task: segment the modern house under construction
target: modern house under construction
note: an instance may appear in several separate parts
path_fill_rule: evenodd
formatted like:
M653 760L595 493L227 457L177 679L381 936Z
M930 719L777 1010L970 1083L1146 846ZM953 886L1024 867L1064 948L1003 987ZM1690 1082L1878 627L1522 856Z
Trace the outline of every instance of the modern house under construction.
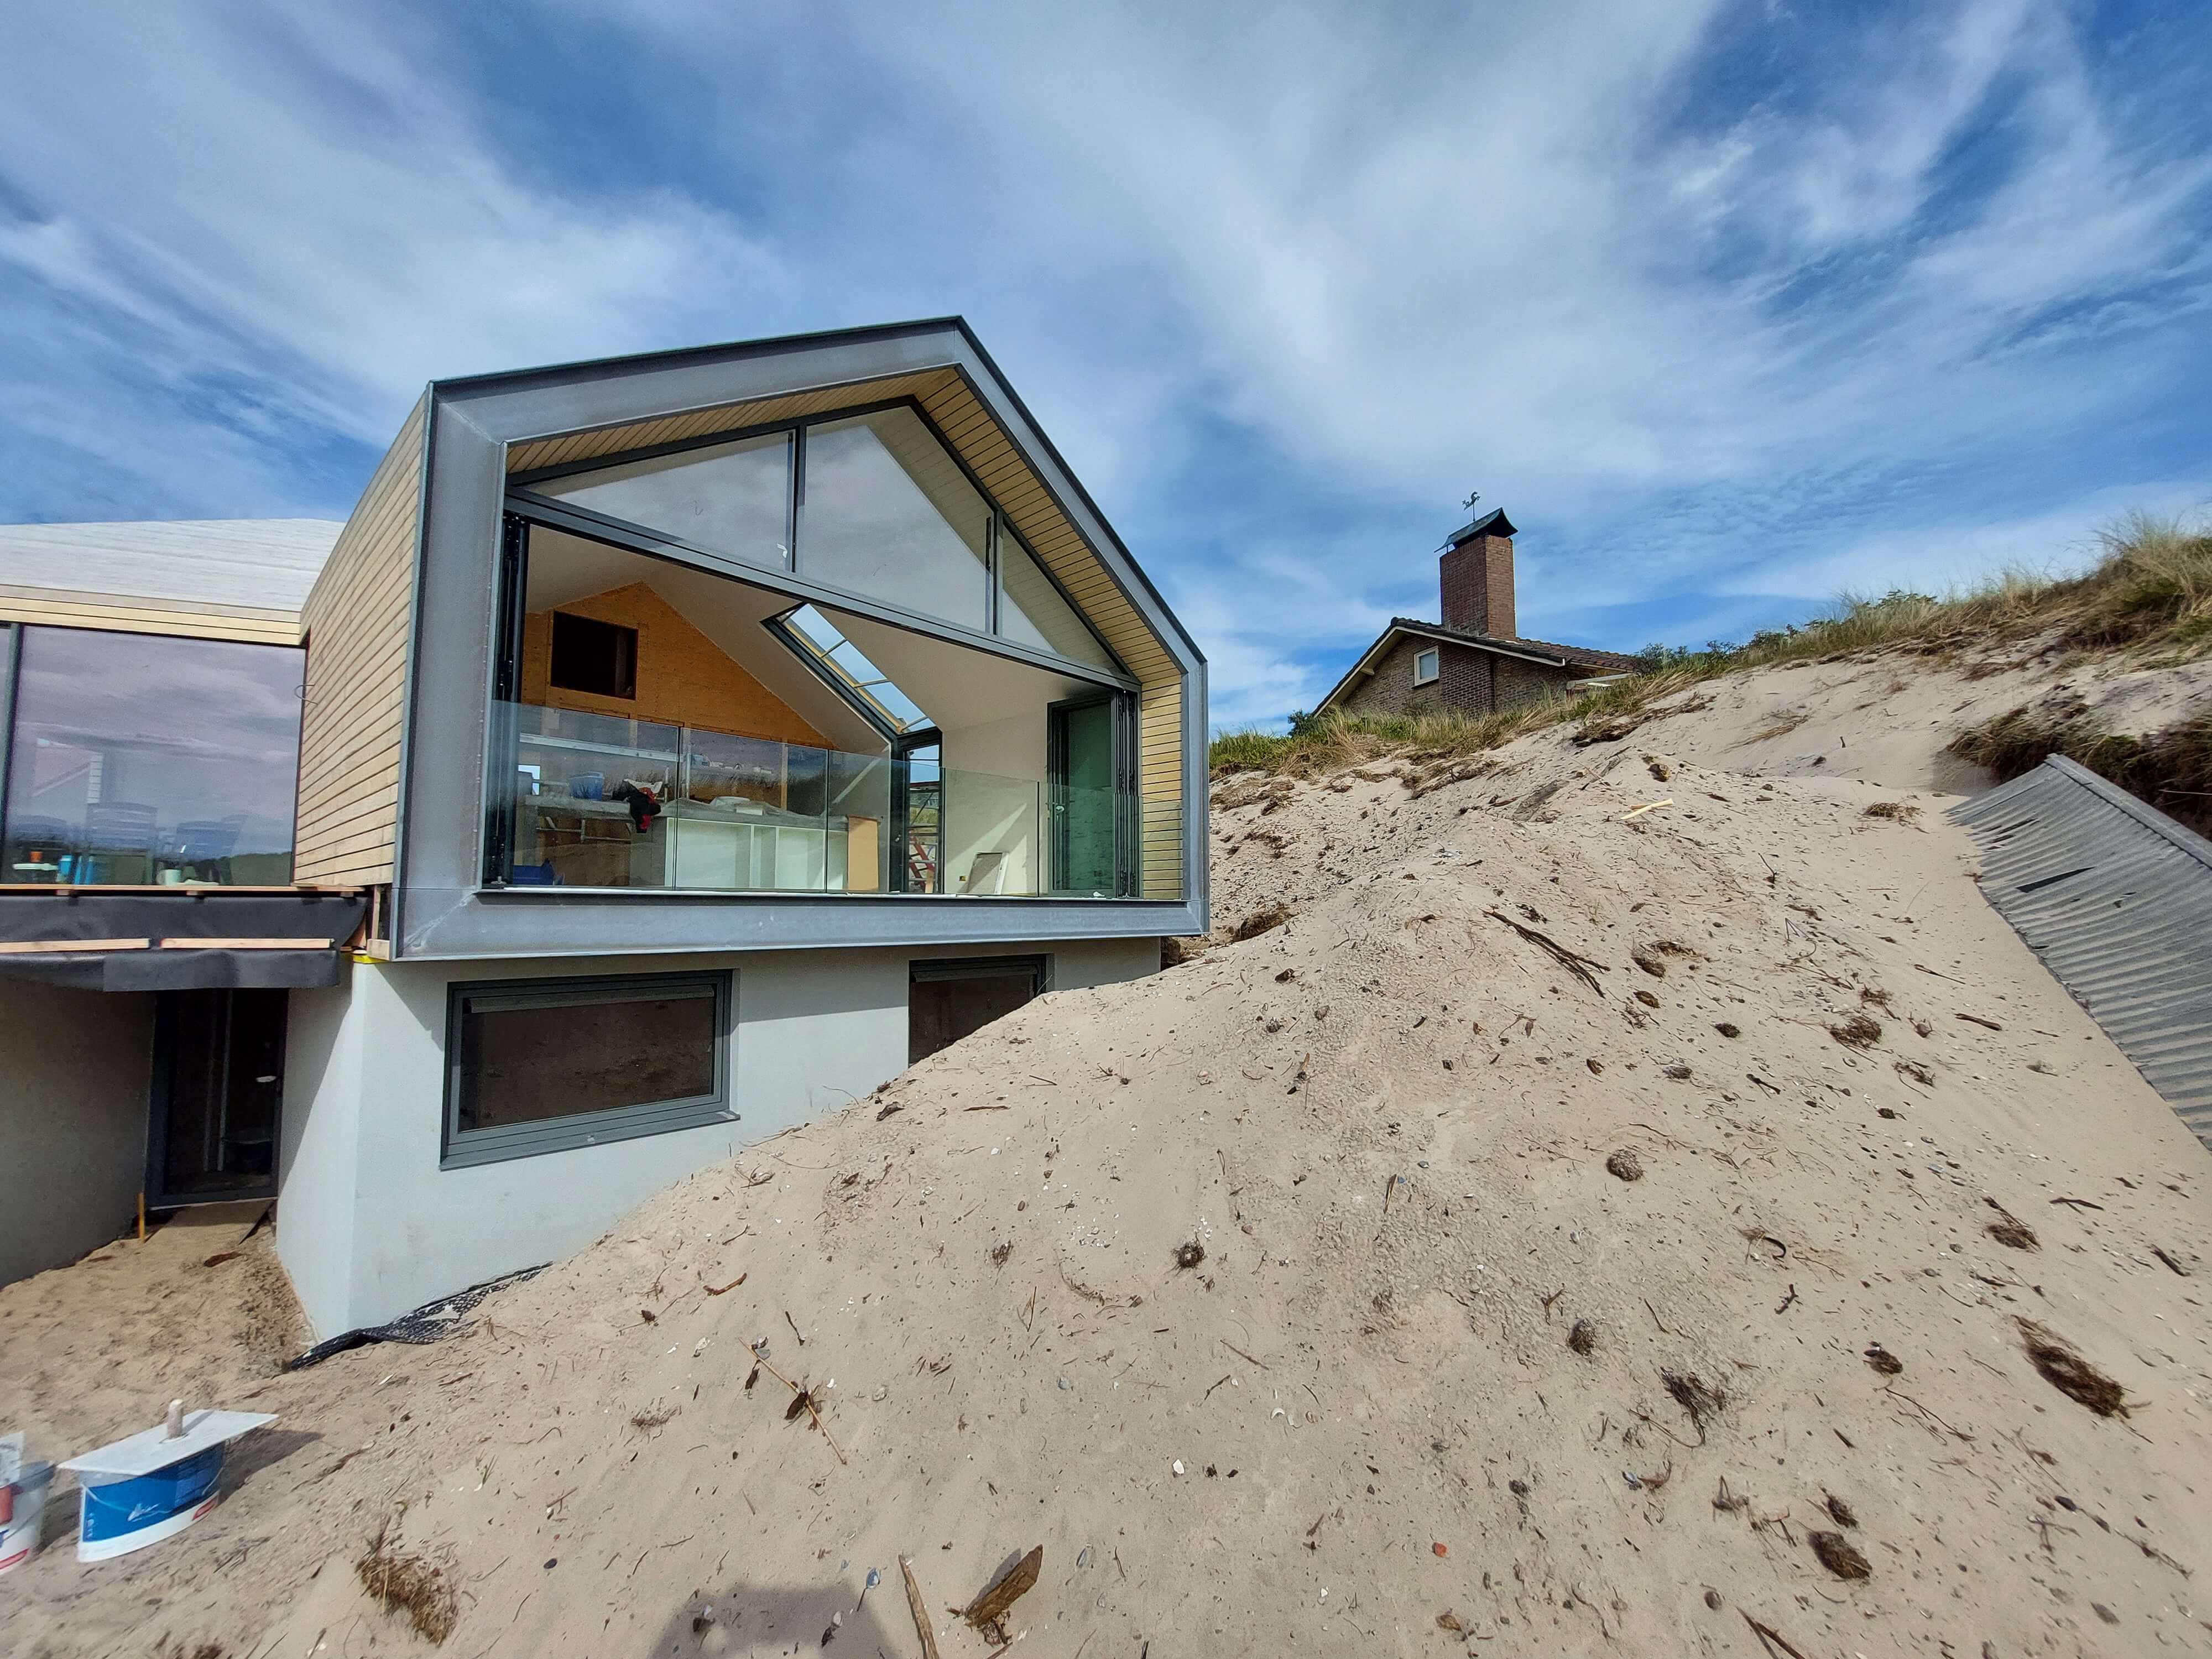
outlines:
M956 319L435 382L423 392L343 526L307 521L0 527L0 638L6 684L0 921L0 1161L21 1174L0 1226L0 1278L52 1267L112 1235L135 1205L276 1196L278 1251L325 1337L579 1246L662 1183L869 1091L924 1054L1037 994L1133 977L1158 967L1161 937L1205 932L1205 662L966 325Z

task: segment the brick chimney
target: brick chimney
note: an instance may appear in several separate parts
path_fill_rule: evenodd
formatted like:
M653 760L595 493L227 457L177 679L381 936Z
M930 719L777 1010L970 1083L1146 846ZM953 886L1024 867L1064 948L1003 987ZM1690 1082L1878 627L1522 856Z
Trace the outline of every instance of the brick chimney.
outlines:
M1495 637L1514 637L1516 630L1513 537L1515 527L1502 511L1492 511L1455 533L1440 559L1441 621L1449 629Z

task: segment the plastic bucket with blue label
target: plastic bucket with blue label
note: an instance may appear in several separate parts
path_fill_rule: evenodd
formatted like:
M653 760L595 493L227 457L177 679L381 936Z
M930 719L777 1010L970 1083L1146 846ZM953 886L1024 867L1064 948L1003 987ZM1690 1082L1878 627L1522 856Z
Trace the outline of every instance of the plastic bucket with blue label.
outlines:
M82 1486L81 1525L76 1555L80 1562L106 1561L179 1533L215 1506L227 1442L276 1419L268 1414L206 1410L187 1413L181 1401L172 1401L166 1423L64 1462L61 1467L76 1474Z
M225 1448L221 1443L146 1474L104 1480L88 1474L82 1489L82 1519L76 1556L81 1562L101 1561L130 1553L179 1533L215 1507Z

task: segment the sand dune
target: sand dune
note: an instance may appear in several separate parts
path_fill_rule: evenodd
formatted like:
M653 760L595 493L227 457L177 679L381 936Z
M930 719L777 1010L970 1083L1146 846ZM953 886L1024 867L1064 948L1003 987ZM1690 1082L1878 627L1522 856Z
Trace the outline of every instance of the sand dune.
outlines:
M1046 997L842 1113L664 1193L592 1249L489 1302L473 1334L424 1349L371 1348L253 1389L283 1420L216 1514L173 1543L98 1570L54 1549L9 1583L6 1648L18 1653L368 1654L428 1645L362 1591L354 1565L375 1537L436 1567L457 1594L447 1651L465 1654L919 1653L898 1565L910 1558L947 1656L988 1650L951 1614L1034 1546L1042 1567L1006 1622L1021 1650L1097 1659L1243 1652L2120 1655L2212 1646L2196 1595L2212 1563L2206 1153L1978 896L1972 848L1928 793L1942 731L1874 665L1853 670L1881 712L1835 713L1850 691L1833 665L1745 678L1721 704L1583 749L1562 732L1522 740L1462 780L1419 793L1394 769L1231 789L1215 823L1215 907L1224 929L1274 905L1289 921L1137 984ZM59 1320L73 1269L0 1291L0 1378L40 1431L76 1443L137 1425L178 1356L106 1354L98 1386L68 1380L131 1317L112 1289ZM2069 1352L2124 1391L2124 1414L2103 1415L2055 1385ZM1770 702L1827 711L1752 744ZM818 1401L826 1437L756 1356Z

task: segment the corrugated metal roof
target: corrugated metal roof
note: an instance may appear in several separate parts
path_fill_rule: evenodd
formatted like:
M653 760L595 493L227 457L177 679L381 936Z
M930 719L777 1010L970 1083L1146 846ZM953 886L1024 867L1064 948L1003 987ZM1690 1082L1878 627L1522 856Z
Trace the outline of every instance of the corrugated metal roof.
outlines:
M315 519L0 525L0 585L19 590L40 590L297 611L331 551L343 524Z
M2212 842L2070 761L2054 756L2032 772L1952 808L1949 816L1972 833L1983 851L1981 890L2206 1145L2212 1148Z

